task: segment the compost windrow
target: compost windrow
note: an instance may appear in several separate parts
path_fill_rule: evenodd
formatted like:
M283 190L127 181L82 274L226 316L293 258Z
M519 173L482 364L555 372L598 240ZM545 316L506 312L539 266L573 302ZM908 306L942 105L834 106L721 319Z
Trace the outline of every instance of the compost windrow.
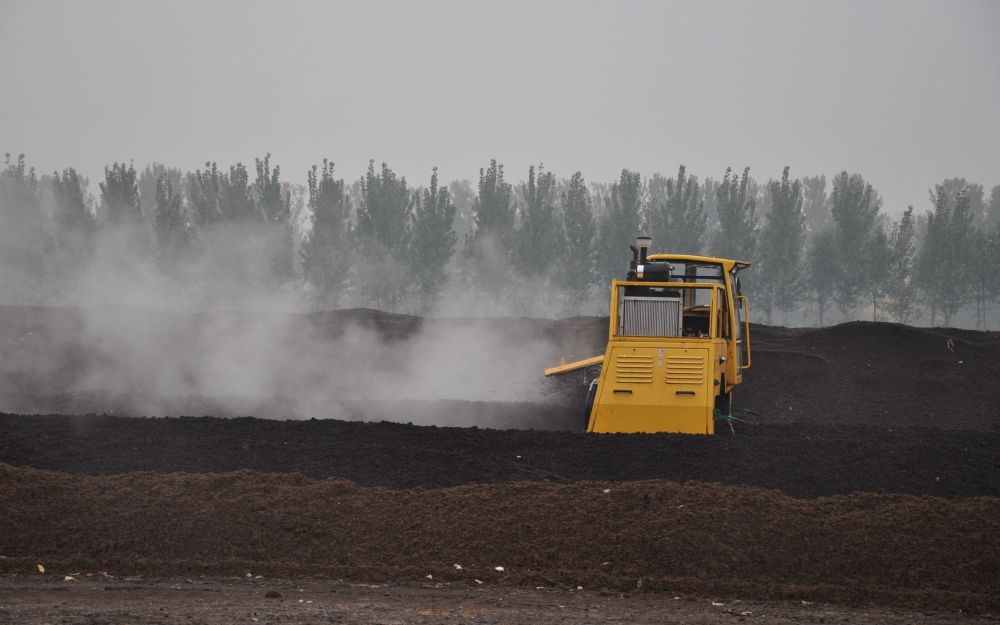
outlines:
M598 589L838 601L991 610L999 609L1000 498L943 499L931 497L862 494L803 500L760 489L662 481L547 483L538 482L405 490L364 487L342 480L316 480L297 475L245 471L223 474L171 474L135 473L118 476L75 476L0 465L0 573L34 573L38 564L57 576L103 571L115 575L262 575L266 577L308 575L371 582L437 581Z
M735 436L727 431L713 437L667 434L645 435L599 435L569 432L427 427L385 422L372 423L329 420L284 421L250 418L135 418L110 416L0 415L0 462L77 474L113 474L137 471L205 473L246 469L348 479L361 485L408 488L525 481L634 480L661 479L757 486L800 497L866 492L964 497L1000 495L1000 434L920 428L902 428L849 425L738 425Z

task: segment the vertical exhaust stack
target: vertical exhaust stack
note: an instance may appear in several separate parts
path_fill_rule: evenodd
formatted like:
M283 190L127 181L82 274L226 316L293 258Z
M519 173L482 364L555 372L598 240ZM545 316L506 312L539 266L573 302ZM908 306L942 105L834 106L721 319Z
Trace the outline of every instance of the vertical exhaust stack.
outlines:
M629 266L628 279L632 280L643 277L644 266L647 262L648 252L652 242L652 238L648 236L638 236L635 241L634 245L629 245L633 255Z
M648 236L639 236L636 240L636 246L639 251L638 265L644 265L647 261L648 250L650 247L652 242L652 238Z

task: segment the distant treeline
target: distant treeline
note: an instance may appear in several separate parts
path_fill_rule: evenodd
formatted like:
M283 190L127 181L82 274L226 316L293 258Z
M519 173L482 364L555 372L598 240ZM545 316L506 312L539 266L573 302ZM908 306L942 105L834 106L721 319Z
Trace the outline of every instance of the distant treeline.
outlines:
M0 181L0 297L6 303L77 303L96 283L113 299L115 285L144 284L173 289L200 288L215 305L242 306L246 293L274 293L319 308L366 306L396 311L513 314L570 314L601 309L610 279L625 274L629 244L638 233L653 236L655 250L711 255L753 261L743 281L758 319L768 322L823 323L855 318L985 326L1000 293L1000 190L953 177L933 186L926 209L906 208L895 221L885 215L879 193L858 173L793 178L787 166L778 178L758 183L747 168L700 180L681 166L673 177L624 170L613 183L588 183L580 172L560 179L540 165L529 167L526 181L512 185L496 160L480 170L478 185L466 180L441 184L436 167L422 187L372 161L361 180L344 182L327 159L306 172L306 186L285 181L267 154L250 169L241 162L222 169L214 161L191 173L155 163L138 172L130 162L109 165L93 196L88 182L72 168L39 177L22 156L8 157Z

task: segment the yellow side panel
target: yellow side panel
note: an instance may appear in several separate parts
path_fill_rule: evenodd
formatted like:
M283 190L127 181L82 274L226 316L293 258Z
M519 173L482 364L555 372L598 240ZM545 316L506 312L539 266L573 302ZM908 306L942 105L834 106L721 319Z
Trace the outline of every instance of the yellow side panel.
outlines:
M709 366L709 347L643 343L639 345L625 343L609 346L590 419L588 431L605 433L668 432L699 434L714 434L713 412L715 399L713 383L714 369Z

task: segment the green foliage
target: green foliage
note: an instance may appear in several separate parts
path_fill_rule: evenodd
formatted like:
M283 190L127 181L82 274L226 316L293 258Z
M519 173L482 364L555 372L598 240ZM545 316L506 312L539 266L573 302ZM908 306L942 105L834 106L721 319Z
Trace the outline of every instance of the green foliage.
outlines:
M162 265L168 268L173 266L183 255L188 249L190 240L188 228L184 215L181 195L175 191L174 185L170 178L167 174L162 174L156 183L155 194L154 230L157 244L157 255Z
M472 207L474 227L471 237L474 241L488 237L493 239L500 251L509 257L512 249L515 209L512 203L512 186L504 180L503 166L492 159L487 170L480 169L478 193Z
M68 168L61 173L55 172L52 183L55 204L54 221L58 230L91 232L95 224L95 218L88 209L84 193L84 183L74 168Z
M275 166L272 171L270 164L270 152L262 159L255 159L256 175L254 186L258 205L265 223L276 229L272 234L275 245L271 252L271 260L273 275L280 283L293 278L295 273L294 265L292 235L290 221L290 193L282 188L280 177L280 166Z
M357 217L357 232L365 269L360 275L362 289L380 305L387 305L393 310L407 286L407 281L399 269L407 260L411 215L411 192L404 178L398 177L384 162L378 174L371 160L365 177L361 180L361 194Z
M474 228L473 205L476 198L476 191L469 179L451 181L448 186L450 196L456 208L456 218L454 226L456 236L459 241L465 241Z
M146 253L149 232L162 269L171 269L183 257L198 254L200 277L241 299L246 287L286 287L294 277L294 259L301 259L304 279L320 306L337 306L345 294L360 296L360 305L430 309L448 278L457 243L464 238L467 252L455 264L465 289L503 304L502 312L554 296L572 311L594 304L593 285L603 293L609 279L624 274L634 236L652 234L656 251L700 252L707 238L713 255L754 261L754 270L742 277L746 288L770 320L775 310L788 314L802 303L807 285L822 324L833 301L847 317L861 304L878 320L881 308L898 321L911 322L926 301L934 323L941 314L946 324L975 302L977 324L984 327L1000 289L1000 184L988 190L963 178L944 179L931 194L934 209L918 217L911 206L895 223L880 215L881 198L860 175L843 172L830 180L829 195L825 175L792 180L787 170L760 193L748 170L701 183L681 166L673 179L654 173L643 186L641 175L624 169L614 184L586 184L580 172L561 182L540 166L532 166L516 197L496 159L480 171L478 191L469 180L442 185L435 169L428 188L412 189L385 164L378 170L371 161L364 178L346 183L335 178L329 161L308 171L308 188L286 183L267 153L250 172L241 162L222 170L213 162L190 174L153 162L138 175L131 164L117 162L105 168L96 212L85 181L71 168L39 180L20 155L0 168L0 296L59 301L63 292L79 287L83 269L91 265L106 271L109 257L127 267ZM307 194L312 224L305 227L300 246L293 236ZM556 287L533 291L543 278ZM352 229L352 205L359 209Z
M366 175L361 182L361 203L358 209L358 220L357 231L363 246L378 247L377 252L401 259L405 256L405 247L410 219L410 191L404 178L400 178L383 162L380 173L376 173L373 159L369 164Z
M12 162L10 154L5 154L5 168L0 174L0 207L3 211L3 217L21 222L33 221L40 224L42 220L37 194L38 181L33 167L27 167L24 154L19 154L16 160Z
M185 187L183 172L179 169L167 166L159 162L155 162L143 168L138 177L138 185L140 201L143 212L143 219L155 224L156 193L158 182L162 178L170 182L173 190L179 195L184 196L182 191ZM182 196L182 206L185 201Z
M504 301L511 276L510 269L513 259L515 208L512 204L512 185L504 180L503 166L493 159L487 169L480 169L477 196L472 205L473 228L466 236L465 243L468 261L460 267L462 277L476 296L485 295L492 304Z
M538 276L545 272L547 264L553 256L553 250L560 246L560 224L556 205L555 176L540 165L537 170L533 165L529 167L528 180L524 188L524 207L521 211L519 226L516 231L517 253L517 267L523 276Z
M984 226L988 229L995 228L1000 226L1000 185L996 185L992 189L988 200L985 207L985 213Z
M44 249L46 244L44 226L44 218L37 195L38 181L33 168L27 168L23 153L12 163L9 153L5 157L5 169L0 172L0 284L0 295L14 298L25 297L32 301L38 301L41 296L44 277Z
M950 323L952 315L969 301L971 294L970 266L974 229L970 198L965 189L958 190L954 197L954 203L950 202L950 191L943 185L937 185L932 195L935 210L927 213L927 229L918 262L918 284L927 297L931 312L931 323L936 325L938 312L942 313L946 326Z
M57 297L70 290L77 277L88 266L94 251L94 236L96 229L96 220L87 205L84 189L86 185L84 181L72 167L61 172L54 173L52 180L54 234L52 240L52 250L54 273L54 287Z
M834 178L830 201L837 251L832 263L832 276L835 286L835 296L839 307L845 315L857 306L862 294L866 291L865 260L870 245L869 240L874 231L881 206L881 200L870 184L858 174L850 175L845 171Z
M976 230L973 234L970 249L970 272L972 296L976 305L976 327L982 329L986 327L988 304L1000 297L1000 224Z
M346 195L344 181L334 177L334 164L324 158L321 170L314 165L307 174L308 202L312 220L310 232L303 243L301 255L304 277L313 288L319 306L331 308L336 307L340 294L349 271L352 248L349 233L350 206Z
M830 209L829 200L826 194L826 175L804 177L800 179L803 190L803 210L806 217L806 223L809 233L816 234L826 228L830 221Z
M280 167L275 165L272 171L270 164L270 152L262 159L255 159L256 171L256 177L254 185L258 204L266 222L276 224L287 224L290 217L290 195L287 191L283 191L280 179Z
M774 307L785 314L794 309L803 292L801 258L805 236L805 217L802 210L803 201L801 183L797 180L791 181L789 177L790 168L786 165L780 181L769 180L768 187L771 203L771 208L761 232L761 243L760 262L755 277L756 291L760 296L769 324Z
M423 311L428 310L435 300L446 279L446 266L455 251L457 239L454 229L456 208L451 198L448 188L439 186L436 166L433 170L429 186L414 203L410 259Z
M112 224L129 224L136 223L141 217L140 201L136 170L132 164L117 163L105 168L105 180L99 185L107 221Z
M223 215L221 202L223 185L224 173L220 172L215 162L205 162L205 171L197 170L188 176L188 188L194 222L201 228L222 221Z
M706 178L702 184L703 208L706 220L705 240L708 245L714 242L718 231L719 217L718 209L719 195L719 190L721 183L710 178ZM756 193L756 183L753 184L754 193Z
M723 179L716 189L717 206L716 211L718 216L719 228L714 237L711 253L719 257L744 260L753 258L757 243L758 229L755 207L757 184L749 177L749 167L746 167L741 177L734 175L731 168L727 168Z
M599 275L602 282L606 283L616 276L622 276L626 273L630 257L629 246L640 233L642 209L642 185L640 173L623 169L618 181L611 186L605 198L606 210L600 221Z
M955 177L943 180L939 186L947 198L949 208L954 209L958 194L964 191L969 203L969 211L972 216L974 225L979 226L985 221L987 210L983 185L967 181L964 177ZM935 202L938 189L936 188L929 193L931 202Z
M595 273L595 224L590 195L581 172L575 172L562 196L563 216L562 223L565 245L560 260L559 284L567 292L570 310L577 306L584 299L594 281Z
M894 224L888 239L889 256L888 261L888 282L886 290L887 299L886 307L893 318L902 323L909 323L915 314L916 302L916 286L913 280L913 269L915 253L915 221L911 205Z
M241 162L230 167L228 175L223 175L218 178L219 206L222 220L235 223L250 223L260 221L261 216L251 193L248 170Z
M700 186L696 177L687 175L685 166L681 165L676 178L665 181L665 201L657 203L650 202L647 208L646 221L656 249L670 252L696 254L701 253L706 227L704 205Z
M650 226L648 213L654 209L658 210L666 204L668 197L667 186L668 188L668 178L659 173L655 173L647 179L645 187L645 206L646 210L642 217L647 223L644 224L647 229L646 234L652 236L651 231L647 230ZM654 240L654 244L659 245L659 241Z

